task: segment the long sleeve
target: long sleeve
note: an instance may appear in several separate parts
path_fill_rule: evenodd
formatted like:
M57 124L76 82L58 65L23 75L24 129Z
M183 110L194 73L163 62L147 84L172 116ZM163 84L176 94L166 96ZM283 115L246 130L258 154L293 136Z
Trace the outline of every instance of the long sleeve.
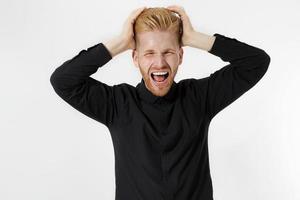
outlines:
M106 64L112 58L109 52L103 44L104 43L99 43L85 50L80 51L76 56L71 59L66 61L53 72L50 78L50 81L55 91L63 100L82 113L106 125L111 124L117 112L115 104L115 97L114 86L110 86L104 83L94 79L89 76L97 71L98 68Z
M209 53L219 57L224 61L231 63L216 71L205 78L201 79L197 79L197 86L201 87L202 94L206 96L206 109L211 120L218 112L219 112L234 101L251 88L260 80L267 71L270 61L270 56L262 49L244 43L234 38L230 38L215 32L216 39Z

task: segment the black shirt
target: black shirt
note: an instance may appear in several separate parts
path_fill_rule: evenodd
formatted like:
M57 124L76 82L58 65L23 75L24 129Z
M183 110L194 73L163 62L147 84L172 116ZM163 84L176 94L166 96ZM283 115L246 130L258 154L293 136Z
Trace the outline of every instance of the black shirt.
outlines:
M263 76L268 68L270 61L269 55L263 50L226 36L215 33L216 39L209 53L219 57L224 61L230 63L204 78L191 78L182 80L178 83L174 81L168 93L162 97L153 95L145 86L143 78L135 87L126 83L114 85L109 85L89 77L100 67L104 65L112 58L107 48L101 42L85 50L80 51L75 57L66 61L53 72L50 79L52 85L56 93L65 101L73 107L87 116L103 124L108 128L111 135L114 148L115 162L116 189L115 200L213 200L213 191L209 165L208 144L208 130L210 122L215 115L238 98L256 84Z

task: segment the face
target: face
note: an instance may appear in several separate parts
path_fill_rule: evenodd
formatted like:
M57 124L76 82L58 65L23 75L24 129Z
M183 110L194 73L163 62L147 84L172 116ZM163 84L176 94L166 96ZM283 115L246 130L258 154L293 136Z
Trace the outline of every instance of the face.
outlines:
M147 88L153 94L157 96L164 96L168 92L171 87L177 72L178 66L182 63L183 49L179 45L177 41L177 37L174 33L166 31L153 31L149 32L144 32L137 35L138 44L135 50L133 50L132 55L135 66L139 68Z

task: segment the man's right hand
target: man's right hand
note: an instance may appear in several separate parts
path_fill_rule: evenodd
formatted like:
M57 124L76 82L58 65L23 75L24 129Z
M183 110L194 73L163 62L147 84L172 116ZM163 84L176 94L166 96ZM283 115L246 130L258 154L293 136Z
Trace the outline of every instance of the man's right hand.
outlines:
M143 7L133 10L125 22L123 26L123 28L121 34L115 38L112 39L103 43L109 51L112 57L113 57L118 54L129 49L135 49L134 33L133 29L133 25L137 17L146 7Z

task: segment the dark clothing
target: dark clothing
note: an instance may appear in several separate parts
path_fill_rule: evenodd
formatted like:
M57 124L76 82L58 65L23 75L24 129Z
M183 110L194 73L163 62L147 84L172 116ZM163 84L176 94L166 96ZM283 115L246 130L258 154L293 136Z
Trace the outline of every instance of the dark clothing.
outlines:
M108 50L101 42L81 52L71 59L65 62L54 71L50 79L52 85L56 93L65 101L73 107L87 116L107 126L110 132L114 146L116 186L115 200L213 200L213 191L209 165L208 144L208 130L210 122L215 115L255 85L267 71L270 61L269 55L263 50L215 32L216 39L211 50L208 52L230 63L206 77L199 79L195 78L185 79L173 84L168 93L164 97L155 96L147 89L143 80L135 86L124 83L111 86L90 77L99 68L112 59Z

